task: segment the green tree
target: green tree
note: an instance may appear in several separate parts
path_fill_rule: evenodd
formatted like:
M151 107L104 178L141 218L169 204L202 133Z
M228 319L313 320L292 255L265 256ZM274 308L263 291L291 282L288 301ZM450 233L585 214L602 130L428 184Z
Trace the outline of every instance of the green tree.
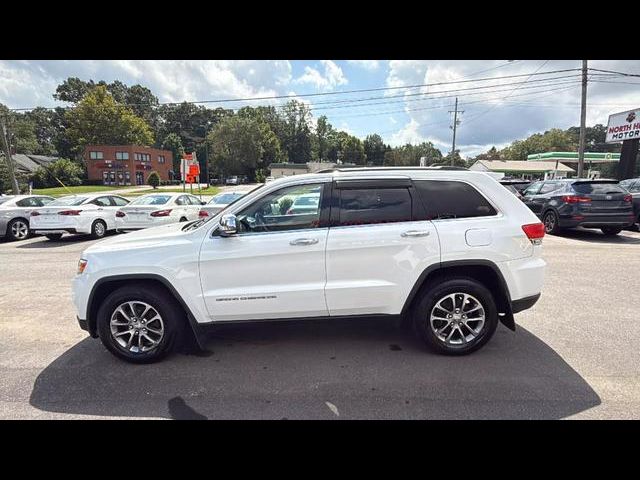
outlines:
M364 151L366 156L367 162L370 165L380 166L384 164L384 156L389 147L385 145L380 135L377 134L367 135L363 143Z
M158 110L159 114L162 119L162 126L158 129L159 138L166 138L167 134L174 133L179 135L184 149L188 152L194 151L200 144L204 142L207 135L221 120L233 115L233 111L220 108L213 109L209 109L201 105L196 105L186 102L176 105L161 105Z
M218 173L223 176L233 174L247 174L254 178L255 170L261 166L264 151L262 131L259 122L254 119L236 116L223 119L212 131L207 137L209 145L210 171Z
M351 163L364 166L366 158L362 141L354 136L348 135L344 141L342 145L342 161L345 163Z
M150 172L147 180L147 184L153 187L153 189L157 189L157 188L160 184L160 179L159 174L155 171L151 171L153 172Z
M60 186L60 182L67 186L74 186L81 185L82 180L85 175L83 167L71 160L65 158L61 158L45 166L41 166L32 174L32 179L36 188L43 188Z
M320 116L317 121L315 132L315 156L317 161L324 162L329 160L328 156L334 131L333 127L328 121L326 116Z
M169 133L165 138L162 143L161 148L172 151L173 161L172 168L174 172L179 173L180 171L180 167L181 159L185 153L180 136L175 133Z
M289 161L295 163L306 163L312 160L311 143L311 130L309 125L311 113L309 108L305 103L293 100L284 105L282 110L283 120L283 131L281 139L281 146Z
M75 152L79 153L87 144L134 144L147 146L153 144L153 133L144 120L136 116L131 109L117 103L104 86L97 86L86 94L76 107L66 112L66 117L68 124L68 128L66 132Z

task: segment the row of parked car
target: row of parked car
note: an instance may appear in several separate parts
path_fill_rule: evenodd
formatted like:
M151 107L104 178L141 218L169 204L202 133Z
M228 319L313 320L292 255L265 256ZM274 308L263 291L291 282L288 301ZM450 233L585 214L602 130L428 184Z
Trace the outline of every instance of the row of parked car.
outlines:
M192 195L180 193L154 193L141 196L131 201L119 195L111 194L94 194L70 195L58 198L42 195L0 196L0 237L5 237L9 240L23 240L34 234L44 235L51 240L58 240L65 234L88 234L97 239L104 237L108 232L115 230L125 232L173 223L190 221L214 215L233 202L245 195L245 192L232 191L216 195L208 202L204 202Z
M564 229L580 227L601 229L605 235L616 235L626 228L640 229L640 178L619 181L607 179L559 179L530 182L525 180L511 179L502 179L501 183L528 206L542 221L548 234L556 234Z

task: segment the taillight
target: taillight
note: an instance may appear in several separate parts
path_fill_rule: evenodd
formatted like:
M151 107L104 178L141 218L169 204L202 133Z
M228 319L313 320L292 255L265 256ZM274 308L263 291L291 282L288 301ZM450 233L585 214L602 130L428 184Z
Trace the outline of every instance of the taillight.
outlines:
M632 195L628 194L623 197L623 201L626 202L631 203L633 198Z
M66 211L62 211L58 212L58 215L71 216L76 216L81 214L79 213L83 210L64 210Z
M30 216L38 216L41 214L37 211L32 211L30 214Z
M591 199L587 197L583 197L572 195L566 195L562 197L562 201L566 203L591 203Z
M152 212L150 215L152 217L162 217L169 216L172 210L173 209L164 209L166 210L161 210Z
M205 210L200 210L199 213L199 217L208 217L209 215L207 211Z
M540 245L545 234L545 228L543 223L534 223L532 224L527 224L522 226L522 229L530 241L535 245Z
M86 268L88 261L85 259L80 259L78 263L77 272L78 275L82 274Z
M119 211L116 212L115 216L119 218L125 217L127 215L124 212L119 210Z

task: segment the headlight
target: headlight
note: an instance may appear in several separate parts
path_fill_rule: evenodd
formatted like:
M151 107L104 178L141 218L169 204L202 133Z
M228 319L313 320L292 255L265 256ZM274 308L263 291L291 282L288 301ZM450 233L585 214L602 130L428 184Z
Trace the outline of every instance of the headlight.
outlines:
M89 262L85 259L80 259L78 263L77 274L79 275L83 273L88 263Z

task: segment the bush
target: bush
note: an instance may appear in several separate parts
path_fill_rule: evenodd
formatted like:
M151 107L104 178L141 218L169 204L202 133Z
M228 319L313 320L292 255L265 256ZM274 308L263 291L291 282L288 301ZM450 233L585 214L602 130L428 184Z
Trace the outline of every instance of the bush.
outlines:
M82 184L82 179L84 175L84 170L82 166L77 163L65 158L61 158L49 164L46 168L42 166L36 170L32 176L34 187L39 188L57 187L61 185L56 178L60 180L65 186L77 186Z
M148 177L147 184L151 186L155 189L160 185L160 178L158 173L154 171L151 171Z

